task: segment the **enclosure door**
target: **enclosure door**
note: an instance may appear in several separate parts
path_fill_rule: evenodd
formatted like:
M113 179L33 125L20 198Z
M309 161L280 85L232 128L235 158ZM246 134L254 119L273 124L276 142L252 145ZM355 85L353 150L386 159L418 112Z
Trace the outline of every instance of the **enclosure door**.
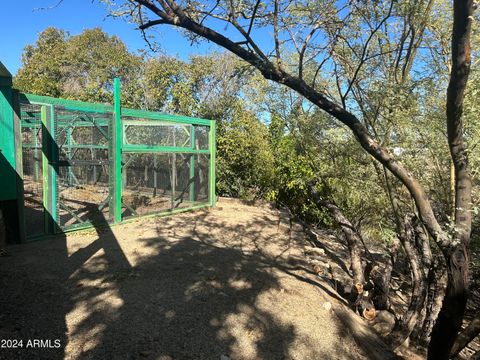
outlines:
M108 223L111 219L110 209L111 205L110 160L111 140L109 134L112 117L111 113L103 113L73 110L56 106L25 103L20 106L21 114L23 173L25 228L27 239L71 229L85 227L95 224Z
M40 105L32 104L21 104L20 109L21 118L22 160L23 170L24 204L25 234L29 238L43 235L47 233L48 219L47 214L45 210L48 200L44 191L44 180L46 176L45 167L45 157L42 144L45 130L41 120L46 121L46 109Z
M64 109L55 109L55 142L58 147L58 161L56 169L57 207L57 223L60 229L64 230L88 226L92 224L105 224L111 221L112 217L110 213L111 196L110 171L110 140L109 131L112 118L111 114Z

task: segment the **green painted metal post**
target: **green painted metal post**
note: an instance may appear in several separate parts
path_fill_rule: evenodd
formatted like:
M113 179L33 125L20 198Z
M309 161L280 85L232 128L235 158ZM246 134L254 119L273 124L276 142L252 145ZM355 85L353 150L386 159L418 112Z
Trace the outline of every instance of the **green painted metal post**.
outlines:
M48 155L47 151L48 147L47 125L47 106L42 106L41 109L42 136L42 173L43 179L42 183L43 187L43 197L44 219L44 233L49 234L51 231L51 226L49 210L51 208L50 199L50 185L48 173L49 166L48 165Z
M67 129L67 158L69 161L73 158L71 158L72 138L72 128L70 125ZM73 171L71 166L69 166L68 169L68 175L67 179L68 183L68 186L72 186L73 184Z
M209 196L210 204L213 208L216 204L216 175L215 171L216 155L216 123L214 120L210 120L209 143L210 156L209 179Z
M194 200L195 202L195 158L199 155L194 154L190 154L190 170L189 179L190 183L189 196L189 200L193 202ZM191 142L192 150L195 150L196 145L195 144L195 127L193 124L191 127Z
M59 213L59 209L58 184L57 180L59 169L59 148L56 135L55 110L54 106L50 105L47 109L49 114L48 118L49 144L49 166L50 192L50 202L51 206L50 210L51 218L51 229L52 233L58 232L60 230L58 225L60 224Z
M39 181L39 162L40 164L39 157L39 149L40 145L38 140L39 132L41 132L41 127L40 129L34 128L32 128L32 132L34 133L35 138L34 147L35 145L34 152L34 181L37 182Z
M58 220L57 216L58 212L57 185L58 159L58 146L56 143L55 135L54 110L52 105L43 105L41 109L42 135L42 163L43 185L43 196L44 218L44 229L46 234L54 234L58 229L56 225Z
M121 107L120 79L115 77L114 82L114 115L113 138L113 148L114 188L113 200L114 208L114 222L121 222L122 194L122 138Z

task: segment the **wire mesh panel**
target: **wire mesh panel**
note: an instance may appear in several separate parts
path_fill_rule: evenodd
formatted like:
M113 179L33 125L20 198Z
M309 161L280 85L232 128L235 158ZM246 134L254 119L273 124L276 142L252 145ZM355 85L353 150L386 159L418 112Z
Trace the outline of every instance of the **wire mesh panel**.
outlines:
M109 153L109 130L113 115L106 113L93 113L55 108L56 136L55 140L58 147L58 163L57 180L58 192L57 203L58 223L61 228L67 228L84 224L107 222L112 218L109 211L110 196L109 187L110 162Z
M20 93L25 207L26 236L47 234L99 224L120 221L126 217L157 213L167 213L210 205L214 206L215 172L215 125L213 121L130 109L122 109L117 98L115 106L88 103Z
M150 122L143 120L137 120L131 121L132 118L127 118L124 121L124 144L154 146L190 147L191 139L191 126L189 125L160 122Z
M209 159L208 155L203 155L176 153L124 153L123 158L123 168L122 172L123 180L123 196L122 201L124 205L123 216L141 215L190 207L197 204L208 202L208 187Z
M28 236L43 235L45 230L44 224L43 187L42 158L42 134L41 105L22 104L20 109L21 117L22 149L23 175L24 173L24 191L25 231Z
M207 126L196 125L194 126L194 130L195 148L197 149L204 150L209 148L209 132L210 128Z
M208 203L209 201L210 184L209 179L210 166L211 166L210 156L207 154L200 154L194 156L195 164L194 171L195 169L194 182L194 190L192 199L196 202Z
M132 117L122 117L123 129L123 157L122 161L123 193L123 216L139 215L188 208L203 203L208 203L209 185L209 154L199 154L198 150L208 151L208 141L209 127L183 123L179 123Z

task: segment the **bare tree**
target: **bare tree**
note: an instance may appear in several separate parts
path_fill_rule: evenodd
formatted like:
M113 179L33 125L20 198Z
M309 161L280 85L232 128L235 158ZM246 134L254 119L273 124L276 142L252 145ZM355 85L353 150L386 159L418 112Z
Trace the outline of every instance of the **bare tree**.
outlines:
M429 359L447 359L461 325L467 299L468 279L468 250L471 228L471 181L463 137L462 104L470 67L470 39L473 5L473 0L454 0L454 22L452 36L452 68L447 94L447 113L448 141L455 170L455 232L449 233L436 217L430 200L422 185L398 160L388 149L379 143L366 125L361 121L355 108L348 110L354 86L360 82L362 76L375 76L375 74L362 74L367 63L381 57L382 61L394 61L403 78L412 67L412 60L425 26L424 24L420 34L407 25L394 47L381 44L382 52L378 54L371 54L373 43L383 41L376 35L381 32L390 39L396 36L390 33L389 21L400 18L401 14L395 11L395 1L383 3L375 2L369 7L368 3L346 2L341 5L334 1L311 2L274 0L271 4L260 1L217 0L210 2L160 0L128 0L122 13L129 15L139 22L142 32L156 25L167 24L186 30L191 39L203 38L228 50L253 66L267 79L289 87L348 127L363 148L405 186L415 203L419 217L428 233L441 250L446 260L448 275L448 285L442 309L433 331L429 351ZM325 85L328 79L319 75L326 67L334 70L337 94L332 94ZM254 40L254 33L269 31L273 37L272 47L262 46ZM358 29L356 33L345 32L346 25L353 17L367 25ZM292 44L297 51L296 64L290 64L285 57L284 48ZM348 55L355 60L342 67L341 62L335 60ZM311 74L306 76L307 68Z

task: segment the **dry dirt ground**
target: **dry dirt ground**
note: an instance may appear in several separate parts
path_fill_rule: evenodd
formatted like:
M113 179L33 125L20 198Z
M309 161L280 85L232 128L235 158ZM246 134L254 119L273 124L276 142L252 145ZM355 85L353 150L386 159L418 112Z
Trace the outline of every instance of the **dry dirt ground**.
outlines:
M23 339L23 347L15 350L0 348L1 359L262 359L363 359L365 354L326 302L336 302L313 273L304 253L306 242L301 226L289 222L288 214L266 206L248 206L237 201L221 200L216 209L186 213L170 217L152 218L33 243L7 247L10 257L0 257L0 339ZM60 348L26 349L28 339L60 341Z

